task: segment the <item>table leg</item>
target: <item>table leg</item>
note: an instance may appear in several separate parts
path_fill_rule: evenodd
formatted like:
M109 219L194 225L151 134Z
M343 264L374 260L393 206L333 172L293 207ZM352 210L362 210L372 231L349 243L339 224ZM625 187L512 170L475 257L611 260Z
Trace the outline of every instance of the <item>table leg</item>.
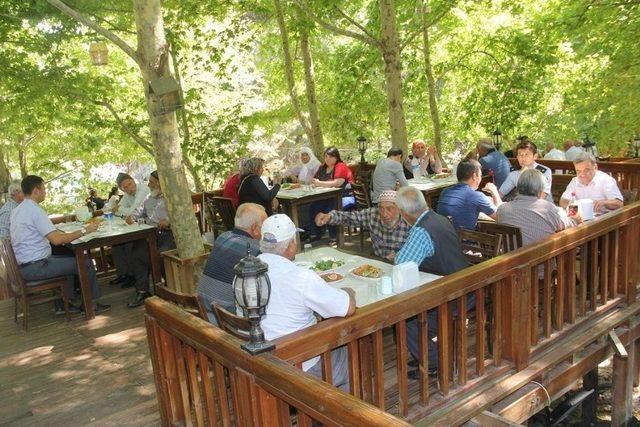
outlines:
M77 263L78 272L84 308L85 310L85 318L89 320L95 317L93 301L87 270L87 256L84 249L74 250Z
M147 238L149 257L151 264L151 273L154 286L161 281L160 267L158 263L157 248L157 242L156 233L155 229L148 234Z
M287 204L289 208L289 212L288 213L292 221L296 226L296 227L300 228L298 210L298 205L295 203L290 203L292 204ZM302 243L300 239L300 234L296 232L296 240L298 251L299 252L303 251L302 250Z
M337 236L337 244L339 248L343 247L344 239L344 230L342 225L338 225ZM338 194L336 198L336 210L341 212L342 208L342 193L338 193Z

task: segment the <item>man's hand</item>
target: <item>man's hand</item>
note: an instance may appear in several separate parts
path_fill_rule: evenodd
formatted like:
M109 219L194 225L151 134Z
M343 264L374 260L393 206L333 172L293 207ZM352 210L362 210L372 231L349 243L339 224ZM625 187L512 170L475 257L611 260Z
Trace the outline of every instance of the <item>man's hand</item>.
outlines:
M99 221L94 221L90 223L85 227L86 232L89 233L95 232L98 228L99 226Z
M315 218L315 222L317 226L322 226L326 225L329 221L331 217L329 214L323 213L318 213Z
M350 316L354 314L356 309L356 297L355 292L352 288L348 287L345 287L341 289L344 290L349 295L350 301L349 307L347 312L345 316L346 317Z
M272 210L276 213L279 207L279 203L278 199L274 197L271 202Z
M483 188L483 190L492 194L498 194L498 190L495 184L491 182L487 182Z
M390 261L393 262L394 262L396 255L396 253L394 252L390 252L385 258Z
M130 215L125 218L125 222L129 225L130 225L134 223L134 219L133 216Z
M320 186L320 182L321 182L319 179L315 178L313 178L311 183L312 187L316 187Z
M427 148L427 154L429 154L431 156L435 156L437 151L435 145L432 145Z
M168 220L164 219L158 222L158 226L156 226L160 229L166 229L170 228L170 224Z
M576 215L570 217L574 222L577 226L578 225L584 222L584 220L580 214L581 213L576 213Z

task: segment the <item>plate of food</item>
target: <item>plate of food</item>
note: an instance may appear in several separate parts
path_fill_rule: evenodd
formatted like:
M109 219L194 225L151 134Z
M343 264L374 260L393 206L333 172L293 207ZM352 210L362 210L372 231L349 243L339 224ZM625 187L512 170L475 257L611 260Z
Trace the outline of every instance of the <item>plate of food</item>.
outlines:
M330 284L341 282L344 278L345 277L341 274L334 272L328 272L330 273L325 273L320 275L321 278L326 282Z
M443 173L439 173L432 176L432 179L436 179L435 180L448 178L451 174L447 172L441 172Z
M351 274L357 278L362 279L377 280L384 275L384 272L379 268L368 264L364 264L351 270Z
M98 217L93 217L85 221L85 224L89 224L94 223L101 224L104 220L104 218L97 216Z
M310 268L314 271L321 273L328 272L337 268L344 265L344 261L330 258L332 259L325 259L315 262Z

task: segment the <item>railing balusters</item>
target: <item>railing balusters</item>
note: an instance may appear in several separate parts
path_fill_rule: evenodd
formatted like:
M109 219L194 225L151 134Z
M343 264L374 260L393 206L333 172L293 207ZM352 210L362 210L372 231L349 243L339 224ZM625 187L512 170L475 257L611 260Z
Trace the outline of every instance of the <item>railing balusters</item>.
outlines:
M620 242L618 230L616 229L609 233L608 237L609 237L610 244L608 261L607 263L609 267L608 284L609 294L611 298L615 298L618 294L618 262L619 246Z
M590 276L590 293L591 309L596 311L598 304L598 295L597 291L598 285L598 267L599 263L598 256L599 238L595 238L590 241L590 251L589 256L587 260L589 264Z
M608 267L609 243L609 236L610 235L606 234L600 237L602 244L600 254L600 289L601 303L605 305L608 300Z
M198 372L196 360L196 355L195 350L186 344L183 348L184 349L187 371L188 384L191 397L191 404L195 415L196 425L200 426L204 426L204 415L202 410L203 404L200 391L200 384L198 380Z
M547 259L544 264L544 308L543 306L544 321L543 330L545 338L549 338L551 336L552 326L552 287L553 283L552 272L552 263L551 259Z
M481 288L475 291L476 299L476 372L478 376L484 375L485 371L485 360L486 346L485 342L486 336L486 320L485 297L485 288Z
M406 417L408 413L408 376L407 367L407 343L406 322L403 320L395 324L396 344L396 354L398 393L398 401L399 415L402 417Z
M538 281L539 270L544 267L541 264L531 269L531 293L530 298L531 302L530 319L531 317L530 328L530 340L532 345L536 345L539 339L539 279Z
M578 311L578 315L582 317L586 315L587 285L588 287L587 278L587 270L588 248L588 244L584 244L580 246L580 276L579 278L580 284L579 288L580 292L580 297Z
M171 399L168 393L168 382L164 380L166 374L165 363L165 357L162 352L162 348L160 340L160 330L155 319L145 316L145 321L150 352L153 369L157 397L162 420L172 420L172 415L169 410L171 403Z
M291 408L289 404L283 400L278 399L277 409L278 423L276 424L280 427L285 426L292 426L291 419Z
M419 361L418 359L419 367L420 399L421 405L427 405L429 398L429 380L428 371L429 367L428 358L428 317L427 312L422 312L417 315L418 331Z
M561 331L563 327L565 315L564 309L565 297L565 269L564 256L556 257L556 269L557 267L556 281L555 306L554 327L557 331Z
M382 329L378 329L372 335L373 347L374 381L375 382L374 395L375 405L379 407L381 410L385 410L384 380L384 357L383 334Z
M500 366L502 359L502 342L503 336L502 309L502 291L501 282L496 282L491 285L492 289L493 317L493 340L492 344L493 360L495 366Z
M566 291L567 299L566 303L567 313L567 321L571 324L575 323L576 317L576 253L576 249L572 248L565 256L566 268Z
M213 363L217 400L219 404L220 413L223 426L227 427L231 426L231 414L230 403L228 399L227 388L228 390L227 381L227 371L223 365L214 361Z
M351 341L347 344L348 352L349 380L350 384L350 390L352 395L358 398L361 398L360 370L360 363L359 358L358 345L357 341Z
M210 363L208 358L202 353L198 352L198 366L202 382L203 398L207 422L206 425L213 427L218 425L218 411L216 407L216 399L213 386L214 376L210 368Z
M465 294L458 299L458 310L457 331L456 337L457 339L457 360L458 382L459 385L464 385L467 381L467 334L467 299Z
M184 422L188 425L192 423L191 410L189 398L188 383L185 366L185 360L184 360L182 344L180 340L173 338L172 340L172 344L176 365L177 382L182 409L184 416Z
M362 392L362 399L369 403L373 403L372 374L371 336L367 335L359 340L360 358L362 362L361 376Z
M438 374L440 390L444 396L449 393L450 365L451 355L449 345L450 325L449 306L447 302L438 306L438 336L437 340L438 354Z
M331 351L325 351L321 356L323 380L329 384L333 384L332 371L332 364Z

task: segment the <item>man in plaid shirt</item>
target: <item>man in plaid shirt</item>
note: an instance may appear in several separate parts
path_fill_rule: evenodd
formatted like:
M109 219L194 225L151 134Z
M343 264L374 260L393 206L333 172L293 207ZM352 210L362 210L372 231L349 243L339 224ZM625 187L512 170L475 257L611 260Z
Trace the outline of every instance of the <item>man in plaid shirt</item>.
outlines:
M369 228L374 252L377 256L393 260L397 252L403 245L408 235L410 227L402 218L396 203L396 191L385 191L380 194L378 206L358 211L338 211L334 210L328 213L319 213L314 220L318 226L328 225L343 225Z

